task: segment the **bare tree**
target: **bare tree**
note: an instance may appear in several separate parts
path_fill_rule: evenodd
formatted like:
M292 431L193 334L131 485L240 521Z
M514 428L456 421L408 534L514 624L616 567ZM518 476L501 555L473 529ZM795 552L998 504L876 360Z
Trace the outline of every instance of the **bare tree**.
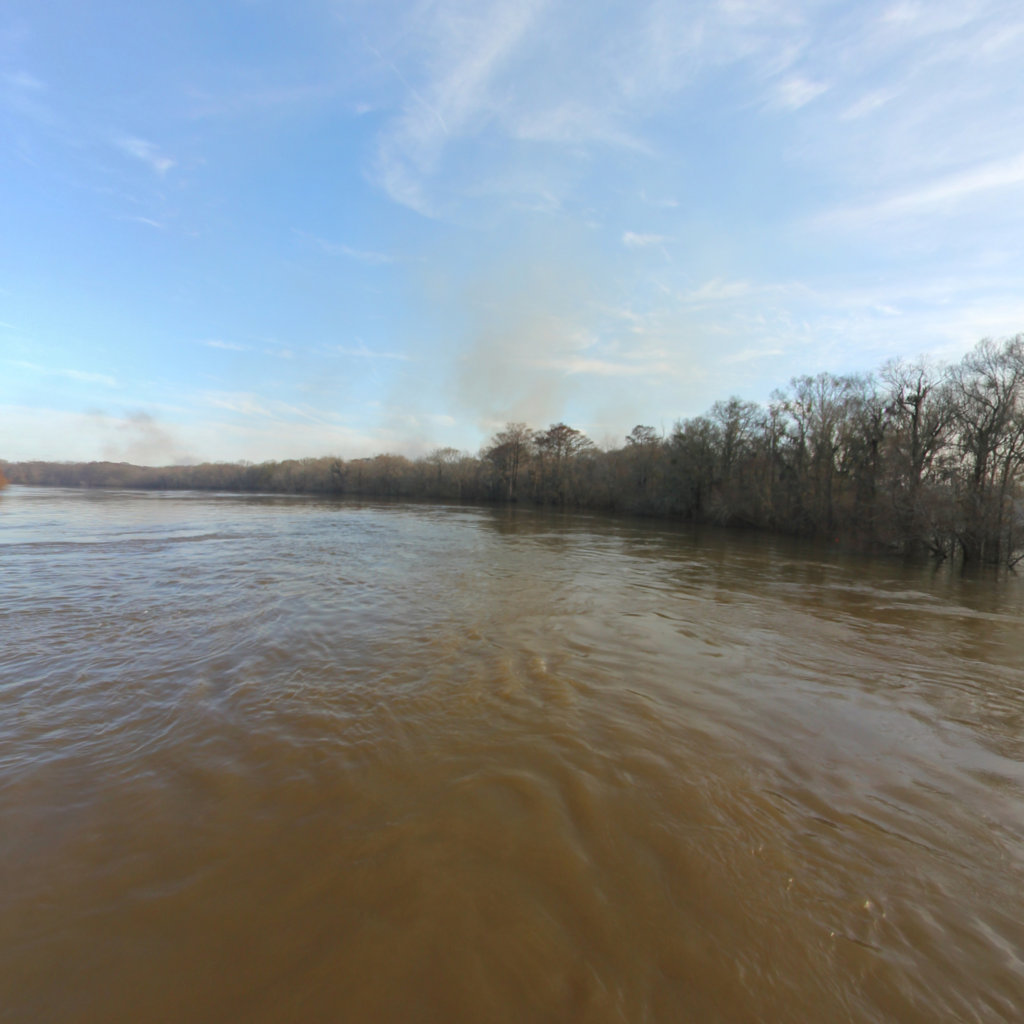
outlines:
M791 441L795 459L795 471L802 493L800 499L808 525L814 532L832 532L835 518L834 495L837 467L837 457L841 448L841 429L849 411L851 399L857 390L859 382L854 378L821 373L816 376L795 377L790 384L792 393L784 397L784 408L792 423Z
M933 469L937 470L949 439L952 414L948 385L948 369L923 359L910 363L898 360L886 363L880 372L884 389L882 397L889 426L887 437L888 476L887 487L895 516L898 540L905 550L912 550L927 542L937 554L946 555L945 528L942 522L945 490L932 479Z
M707 416L698 416L675 424L670 440L672 470L671 474L672 504L687 517L699 519L709 514L720 449L720 428Z
M517 486L521 470L528 461L534 449L534 432L521 422L509 422L502 431L497 432L484 450L484 456L495 466L502 484L506 500L515 501L517 497Z
M957 532L965 559L995 562L1012 559L1017 512L1012 500L1024 460L1024 335L1018 335L1000 346L988 339L981 341L951 372L952 423L961 466L958 482L961 514Z
M626 437L626 447L623 453L623 462L629 477L625 486L634 491L628 506L646 510L657 504L659 491L662 484L660 466L664 450L664 442L654 427L637 424Z
M555 500L564 505L574 490L573 462L583 454L595 451L593 442L582 432L560 422L550 426L547 430L534 434L534 442L540 465L540 477L536 484L544 500Z

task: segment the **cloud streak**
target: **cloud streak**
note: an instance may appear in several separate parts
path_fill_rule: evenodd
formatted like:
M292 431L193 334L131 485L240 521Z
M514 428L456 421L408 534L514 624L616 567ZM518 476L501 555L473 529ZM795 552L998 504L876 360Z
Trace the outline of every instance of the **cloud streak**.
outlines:
M505 0L476 8L456 2L443 2L425 9L419 29L422 49L419 55L425 67L421 85L410 85L404 75L395 70L408 92L400 115L383 134L378 145L376 171L386 192L396 201L424 214L433 215L436 206L427 197L422 179L435 171L448 142L472 130L478 130L495 112L495 99L491 94L492 84L503 64L507 62L543 7L541 0Z
M405 353L370 349L364 342L360 341L357 346L350 346L336 345L331 347L331 351L346 356L369 360L388 360L406 362L413 362L413 357Z
M395 262L393 256L383 252L358 248L343 244L330 241L297 229L293 229L295 234L313 244L321 251L330 255L340 255L371 266L381 266Z
M49 367L26 361L16 360L8 360L9 364L38 375L60 377L88 384L97 384L110 388L118 388L118 382L113 376L105 374L68 368Z
M174 159L162 154L157 146L151 142L135 137L126 136L115 140L116 147L125 154L147 165L161 177L177 164Z
M672 240L668 236L650 233L639 233L628 230L623 232L621 241L625 247L633 249L644 248L654 246L661 246Z
M965 171L940 178L922 186L895 194L887 198L860 206L842 208L823 215L818 222L820 226L827 227L836 225L853 226L939 211L950 212L965 202L988 193L1024 185L1024 151L1008 158L977 165Z
M239 352L244 352L249 350L248 346L239 343L226 341L218 339L210 339L202 341L202 344L208 347L220 350Z
M312 423L326 426L335 425L338 421L337 415L306 405L299 405L249 392L210 391L201 396L201 402L209 407L239 415L244 418L266 419L285 424L296 421Z

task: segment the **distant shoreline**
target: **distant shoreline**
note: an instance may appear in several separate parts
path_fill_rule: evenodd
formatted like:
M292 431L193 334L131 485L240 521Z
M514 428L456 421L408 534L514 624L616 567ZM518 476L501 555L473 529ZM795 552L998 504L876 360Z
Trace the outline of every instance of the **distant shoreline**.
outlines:
M649 426L636 425L620 448L600 450L579 430L560 422L541 430L510 421L475 455L444 447L416 460L395 453L348 460L332 456L259 463L211 463L151 468L124 463L0 462L0 471L11 483L50 486L216 491L506 503L622 513L823 539L859 549L1013 567L1024 558L1024 334L999 344L983 340L954 367L938 367L925 362L885 364L876 377L822 375L798 377L766 407L735 398L715 403L706 415L677 422L667 437Z

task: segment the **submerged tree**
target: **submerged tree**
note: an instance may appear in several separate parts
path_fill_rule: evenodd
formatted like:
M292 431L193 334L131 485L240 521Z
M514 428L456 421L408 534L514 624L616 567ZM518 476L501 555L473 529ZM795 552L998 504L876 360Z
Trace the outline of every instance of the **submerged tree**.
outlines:
M921 361L887 363L878 376L798 376L765 407L734 397L714 403L706 415L678 421L666 439L650 426L637 424L619 447L599 452L585 434L561 421L537 432L522 422L507 423L475 457L443 447L416 461L392 454L349 460L332 458L145 468L121 463L2 463L5 474L13 483L92 487L198 488L261 492L516 501L528 496L534 502L672 516L852 541L862 547L909 553L928 550L946 558L960 553L965 561L1011 565L1024 556L1024 339L1023 335L1002 342L982 341L956 365L947 369Z
M859 385L857 378L821 373L813 377L805 375L791 380L791 391L783 404L791 422L790 439L799 489L798 500L801 516L810 532L832 533L835 522L835 491L842 430L851 408L851 403Z
M576 501L576 486L575 461L585 454L592 453L595 447L589 438L579 430L560 422L550 426L546 431L535 433L534 438L538 470L534 493L543 501L565 504L570 500Z
M520 473L529 460L534 449L534 433L523 422L509 422L502 431L497 432L492 438L489 446L485 448L483 454L494 466L501 484L503 497L509 501L515 501L517 497L517 489Z
M891 361L882 368L881 377L884 387L882 398L889 427L886 440L887 475L886 486L890 501L896 543L908 552L927 544L937 554L946 554L946 501L942 488L936 485L942 471L941 458L948 442L952 413L947 387L948 371L919 358L916 362Z
M663 475L665 444L653 426L637 424L625 438L627 446L621 451L621 461L627 477L618 483L618 488L627 492L623 497L625 506L634 510L648 510L657 508L663 491Z
M669 438L670 464L668 475L669 499L673 507L686 518L699 519L709 515L711 508L711 497L720 445L720 429L712 420L704 415L676 423Z
M956 529L965 560L1000 561L1012 558L1020 513L1013 500L1024 458L1024 335L1019 335L1000 346L986 338L952 371L950 385L951 416L956 450L961 463L957 478L958 518Z

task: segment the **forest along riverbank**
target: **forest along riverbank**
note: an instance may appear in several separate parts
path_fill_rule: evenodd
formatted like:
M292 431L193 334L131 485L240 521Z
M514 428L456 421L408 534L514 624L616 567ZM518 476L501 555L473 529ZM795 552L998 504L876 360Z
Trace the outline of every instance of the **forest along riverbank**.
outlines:
M790 541L523 509L361 504L304 499L9 487L0 499L3 645L0 676L0 1004L12 1018L45 1021L288 1019L466 1020L1012 1020L1024 997L1023 802L1024 590L1019 579L969 576L831 553Z
M116 463L0 463L12 482L34 486L223 490L243 492L481 501L632 513L822 539L863 550L961 559L965 563L1015 566L1024 556L1024 509L1021 486L1024 466L1024 334L999 343L984 339L954 367L921 362L887 362L876 376L818 374L796 377L765 406L735 397L715 403L705 415L678 421L667 434L638 423L617 447L599 448L581 431L561 422L542 429L511 422L492 436L477 456L442 447L415 461L395 453L347 460L332 457L266 462L147 467Z

